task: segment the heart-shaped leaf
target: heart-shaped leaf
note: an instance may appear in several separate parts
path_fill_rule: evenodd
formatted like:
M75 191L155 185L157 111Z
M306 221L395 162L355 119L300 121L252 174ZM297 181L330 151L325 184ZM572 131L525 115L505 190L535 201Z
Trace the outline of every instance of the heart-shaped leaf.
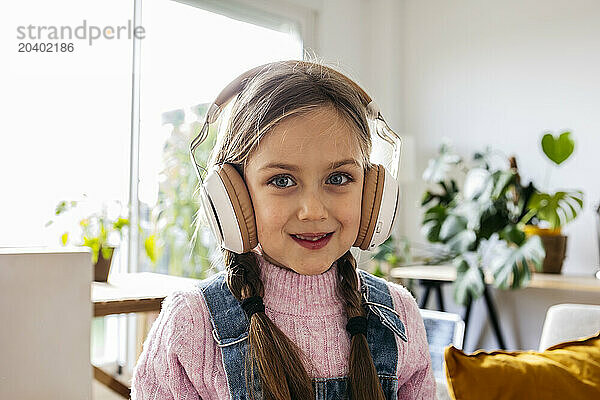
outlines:
M570 132L566 131L561 134L557 139L550 133L544 135L542 139L542 148L547 157L552 161L558 165L565 161L572 153L574 149L574 142L570 136Z

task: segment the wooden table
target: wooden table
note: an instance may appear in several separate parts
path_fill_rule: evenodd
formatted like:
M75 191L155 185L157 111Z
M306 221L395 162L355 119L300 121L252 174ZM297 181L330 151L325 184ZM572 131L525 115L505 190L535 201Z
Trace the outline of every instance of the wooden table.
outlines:
M457 276L456 269L453 265L422 265L393 268L390 272L391 279L416 279L425 289L424 293L419 304L419 308L425 308L432 288L437 293L438 309L444 312L444 305L441 290L441 284L455 281ZM600 292L600 280L593 275L585 276L577 276L557 274L533 273L527 288L570 290L593 292ZM483 296L488 310L488 314L500 348L505 348L504 340L500 328L494 303L487 287L493 282L492 276L486 275ZM465 322L465 336L471 308L471 301L466 306L463 318Z
M595 292L600 292L600 279L595 278L593 275L585 276L555 274L539 273L533 273L530 281L527 287L533 288L571 290ZM393 268L390 273L392 278L399 279L408 279L429 280L451 282L456 281L456 268L451 265L425 265L421 266L410 266ZM492 280L490 276L486 276L486 283L491 284Z
M200 280L147 272L139 273L118 274L109 276L109 282L93 282L91 286L91 297L93 305L93 316L97 317L115 314L139 312L160 311L164 299L173 292L197 285ZM125 398L130 398L130 388L113 376L93 364L95 379L107 386Z

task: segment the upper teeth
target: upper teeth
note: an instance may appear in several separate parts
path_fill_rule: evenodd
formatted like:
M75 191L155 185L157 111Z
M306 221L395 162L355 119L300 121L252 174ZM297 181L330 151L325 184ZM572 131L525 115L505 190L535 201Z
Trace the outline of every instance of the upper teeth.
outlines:
M317 237L305 237L301 235L293 235L301 239L305 240L314 241L318 240L323 237L327 235L325 233L324 235Z

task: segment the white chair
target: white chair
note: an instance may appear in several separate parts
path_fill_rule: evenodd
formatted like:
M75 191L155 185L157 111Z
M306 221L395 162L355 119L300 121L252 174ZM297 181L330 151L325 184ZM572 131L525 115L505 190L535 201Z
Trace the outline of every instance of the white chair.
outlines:
M593 335L600 331L600 305L570 304L559 304L550 307L547 312L539 344L539 352L543 351L552 346L559 343Z

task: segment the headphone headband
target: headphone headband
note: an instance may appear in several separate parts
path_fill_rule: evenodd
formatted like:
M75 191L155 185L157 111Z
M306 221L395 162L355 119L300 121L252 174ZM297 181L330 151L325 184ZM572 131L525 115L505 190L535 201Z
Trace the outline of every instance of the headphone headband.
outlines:
M284 64L293 68L300 64L321 68L333 75L340 77L348 82L357 92L367 110L367 117L370 119L375 119L380 116L379 107L363 89L354 81L342 73L324 65L317 64L307 61L287 60L268 63L255 67L241 74L227 85L219 94L209 108L206 118L208 123L212 123L216 121L223 108L237 95L244 89L246 83L251 80L261 72L276 64Z

